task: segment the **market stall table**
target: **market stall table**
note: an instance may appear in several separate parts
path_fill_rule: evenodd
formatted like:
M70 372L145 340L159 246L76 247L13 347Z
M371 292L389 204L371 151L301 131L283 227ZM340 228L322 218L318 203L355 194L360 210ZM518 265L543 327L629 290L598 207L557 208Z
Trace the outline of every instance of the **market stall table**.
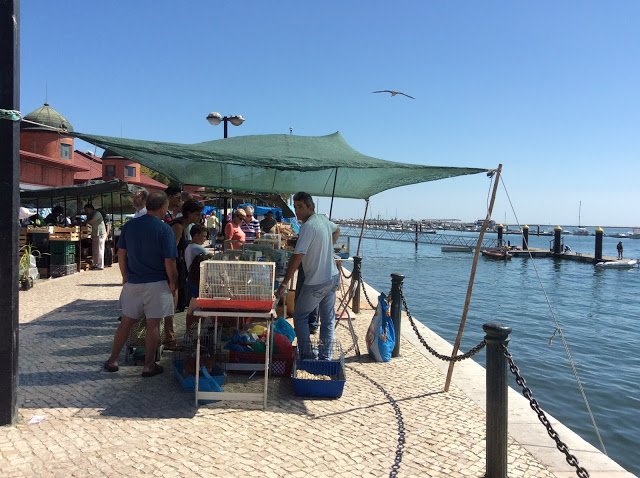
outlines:
M268 382L271 359L271 352L270 348L272 320L277 316L273 308L267 312L233 311L195 309L194 314L198 319L196 348L195 399L195 404L198 408L199 400L255 401L262 401L265 409L267 405ZM200 352L202 319L208 317L212 319L214 326L214 347L217 340L218 319L223 318L236 318L239 322L240 318L259 319L267 321L266 342L265 359L264 363L224 363L224 369L238 371L264 371L264 385L262 393L235 392L212 392L199 390Z

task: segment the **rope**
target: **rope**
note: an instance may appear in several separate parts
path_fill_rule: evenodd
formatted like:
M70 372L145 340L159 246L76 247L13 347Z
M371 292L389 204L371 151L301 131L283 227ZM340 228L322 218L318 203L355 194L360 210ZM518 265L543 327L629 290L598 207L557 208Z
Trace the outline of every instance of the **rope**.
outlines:
M597 425L584 389L571 354L566 337L554 312L547 293L545 289L537 269L536 264L530 251L528 250L530 259L544 295L547 304L553 320L555 324L555 330L549 340L549 345L557 332L560 337L573 374L589 415L592 424L604 454L608 455L602 438ZM522 229L502 176L500 177L506 196L519 228Z
M20 111L14 110L0 109L0 119L5 119L11 121L20 121L22 118Z

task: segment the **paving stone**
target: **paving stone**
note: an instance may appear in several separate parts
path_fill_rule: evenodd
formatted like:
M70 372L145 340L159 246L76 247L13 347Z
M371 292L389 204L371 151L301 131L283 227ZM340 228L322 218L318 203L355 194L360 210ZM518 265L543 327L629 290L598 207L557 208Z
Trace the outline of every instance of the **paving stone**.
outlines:
M110 374L100 369L110 350L118 316L119 273L116 266L101 272L85 272L39 283L29 291L20 292L20 364L19 411L22 421L15 427L0 427L0 467L3 477L136 476L198 476L235 477L240 476L295 477L299 476L380 477L389 475L398 443L398 421L390 402L375 384L381 385L400 407L407 436L398 477L478 477L484 474L485 433L483 412L456 387L443 394L444 376L406 340L401 341L402 356L387 364L371 363L366 356L347 355L347 380L343 396L337 400L303 400L293 395L288 379L275 378L270 382L268 410L245 404L209 405L194 409L192 394L182 391L172 376L170 351L161 357L166 372L152 379L140 378L140 368L123 362L118 373ZM510 476L545 478L554 476L514 440L509 440L508 456ZM372 312L366 309L353 321L362 351L366 350L364 338ZM349 348L350 336L344 326L336 331L345 348ZM43 415L46 419L37 425L26 424L33 415ZM184 314L175 316L179 335L184 327Z

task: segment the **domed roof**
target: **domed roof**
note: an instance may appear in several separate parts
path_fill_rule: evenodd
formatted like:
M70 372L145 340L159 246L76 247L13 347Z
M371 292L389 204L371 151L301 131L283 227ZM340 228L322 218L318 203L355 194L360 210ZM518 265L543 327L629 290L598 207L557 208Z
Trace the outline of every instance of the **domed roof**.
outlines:
M72 125L65 117L49 106L46 102L44 105L25 116L24 119L30 121L55 128L64 129L69 132L73 132L74 130ZM30 123L24 122L20 124L22 129L46 130L46 128Z

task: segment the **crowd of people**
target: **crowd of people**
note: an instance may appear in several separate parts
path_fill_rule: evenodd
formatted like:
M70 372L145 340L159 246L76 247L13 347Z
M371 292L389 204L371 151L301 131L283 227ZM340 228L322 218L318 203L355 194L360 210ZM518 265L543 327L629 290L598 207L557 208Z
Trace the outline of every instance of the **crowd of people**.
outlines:
M173 315L187 309L186 324L188 328L194 321L193 313L198 292L199 263L210 256L204 245L209 236L213 245L217 243L219 219L213 220L203 216L203 205L188 194L175 187L169 187L163 192L138 191L132 200L136 211L134 217L123 225L118 243L118 262L123 281L121 296L122 317L115 335L111 355L102 368L115 373L119 368L118 357L127 340L133 324L142 318L146 319L145 360L142 374L146 378L162 372L162 367L155 363L154 352L160 342L160 320L164 321L164 344L167 349L177 349ZM254 215L254 207L246 206L232 212L223 230L222 240L226 249L241 249L243 244L255 241L264 233L277 231L277 223L270 211L261 222ZM86 210L91 222L101 226L99 212L90 210L88 204ZM96 248L104 247L98 230Z

